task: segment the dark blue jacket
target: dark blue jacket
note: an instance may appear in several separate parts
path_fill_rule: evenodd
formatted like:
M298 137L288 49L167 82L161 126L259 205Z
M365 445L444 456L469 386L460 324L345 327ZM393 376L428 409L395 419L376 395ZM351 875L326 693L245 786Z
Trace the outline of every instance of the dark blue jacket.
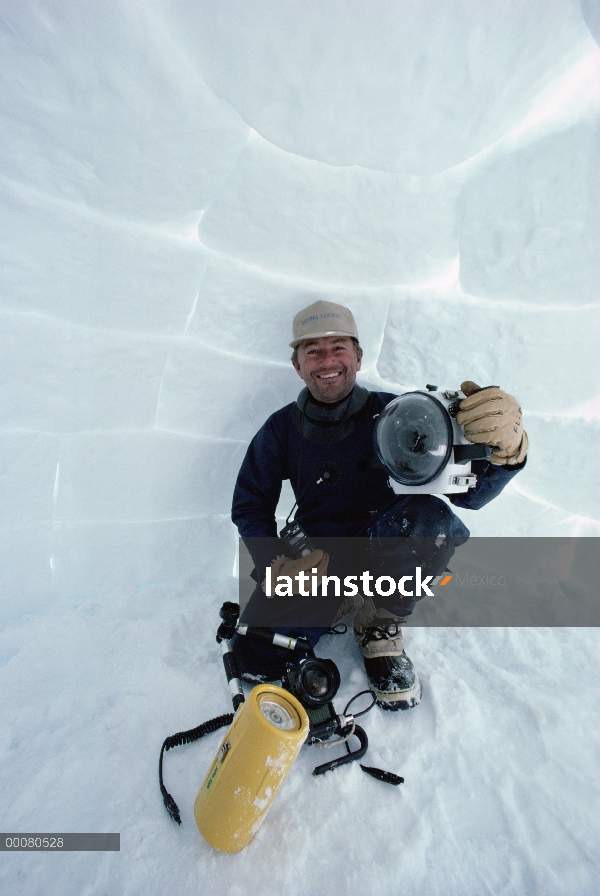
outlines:
M384 512L397 498L388 483L389 475L377 459L373 439L376 417L396 395L382 392L369 392L356 385L354 392L356 410L344 406L332 426L325 413L315 419L315 405L305 388L297 401L272 414L250 443L238 476L233 497L232 518L243 538L264 537L259 549L253 542L251 552L259 576L280 551L276 541L277 533L275 515L283 481L289 479L298 504L295 517L311 537L362 535L373 512ZM508 470L485 461L474 461L471 468L477 475L477 484L472 490L449 497L454 505L470 509L479 509L496 497L521 467Z

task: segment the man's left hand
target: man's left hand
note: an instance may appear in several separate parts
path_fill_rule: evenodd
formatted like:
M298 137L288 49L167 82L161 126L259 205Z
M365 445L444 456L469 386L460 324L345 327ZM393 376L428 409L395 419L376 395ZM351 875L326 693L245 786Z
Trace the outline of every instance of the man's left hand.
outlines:
M464 428L465 437L471 442L491 446L495 449L490 459L493 464L502 465L516 465L522 463L526 457L528 446L528 437L522 425L522 411L516 398L495 386L481 388L470 380L461 384L461 389L467 397L460 404L460 409L455 421Z

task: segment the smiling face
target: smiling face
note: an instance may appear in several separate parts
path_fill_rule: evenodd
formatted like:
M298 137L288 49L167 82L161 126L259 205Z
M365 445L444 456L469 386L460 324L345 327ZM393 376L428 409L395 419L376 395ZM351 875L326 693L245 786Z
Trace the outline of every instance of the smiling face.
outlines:
M304 340L297 348L297 361L293 362L297 372L308 388L314 399L326 403L332 403L342 400L352 391L356 378L356 373L361 369L362 349L358 355L352 338L344 336L331 336Z

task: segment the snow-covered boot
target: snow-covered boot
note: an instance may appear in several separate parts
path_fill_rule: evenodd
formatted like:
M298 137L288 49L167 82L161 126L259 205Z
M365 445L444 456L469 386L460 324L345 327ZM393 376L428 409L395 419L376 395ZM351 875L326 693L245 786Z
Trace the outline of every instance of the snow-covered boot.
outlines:
M421 684L411 661L405 654L401 623L406 621L382 608L377 609L371 600L366 598L363 606L357 613L354 624L354 632L357 643L363 655L365 667L370 687L376 695L378 705L383 709L392 710L407 709L419 704L421 696Z

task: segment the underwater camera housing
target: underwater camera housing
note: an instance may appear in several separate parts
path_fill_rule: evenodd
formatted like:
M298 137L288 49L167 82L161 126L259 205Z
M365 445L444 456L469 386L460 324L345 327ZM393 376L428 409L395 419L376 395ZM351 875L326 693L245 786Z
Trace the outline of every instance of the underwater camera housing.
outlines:
M389 403L380 414L374 433L375 450L379 459L390 475L389 483L395 493L448 494L464 492L476 485L477 477L471 470L471 460L489 459L493 451L492 447L472 443L465 438L463 428L455 422L460 403L466 396L460 391L437 391L437 387L428 385L425 391L418 390L404 393Z

